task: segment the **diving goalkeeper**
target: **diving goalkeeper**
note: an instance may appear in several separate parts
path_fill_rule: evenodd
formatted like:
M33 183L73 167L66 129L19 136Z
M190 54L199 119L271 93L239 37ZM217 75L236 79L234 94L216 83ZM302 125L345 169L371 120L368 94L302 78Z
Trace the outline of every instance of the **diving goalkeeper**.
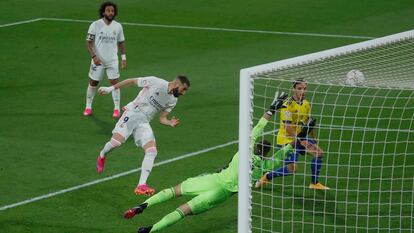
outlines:
M180 196L195 196L190 201L182 205L174 211L165 216L159 221L152 226L144 227L140 227L137 232L142 233L157 232L179 221L188 215L195 215L201 213L210 209L225 201L238 191L238 169L239 153L236 153L229 164L218 173L208 174L190 178L179 184L174 187L163 190L145 201L141 204L125 212L124 217L128 219L142 213L145 209ZM264 128L274 113L281 108L288 95L282 94L276 96L270 107L262 117L252 131L252 137L251 142L254 146L253 163L253 178L259 179L264 172L261 171L263 167L278 167L288 155L293 152L296 142L301 143L299 140L286 145L275 153L272 159L264 159L271 147L269 142L265 140L256 143L256 139L263 134ZM307 130L303 130L305 138Z

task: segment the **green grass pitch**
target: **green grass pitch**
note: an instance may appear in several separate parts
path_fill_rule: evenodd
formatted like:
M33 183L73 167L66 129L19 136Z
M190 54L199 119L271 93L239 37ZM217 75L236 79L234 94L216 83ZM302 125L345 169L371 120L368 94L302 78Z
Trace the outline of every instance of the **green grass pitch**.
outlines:
M95 96L94 117L83 117L89 59L85 46L85 38L89 23L43 20L5 27L1 25L38 18L96 20L98 7L101 1L85 1L17 0L1 2L0 29L0 98L1 102L0 129L0 207L12 204L140 167L144 152L129 141L108 157L105 174L99 175L95 173L95 159L104 143L108 140L115 122L111 117L112 109L112 97ZM183 122L176 130L152 122L159 149L158 162L203 149L223 144L238 139L238 81L240 69L260 64L362 41L363 39L203 30L124 25L128 63L128 68L121 71L121 78L153 75L169 79L178 74L187 74L192 82L190 91L179 102L173 113ZM120 0L118 21L123 22L258 30L377 37L413 29L414 4L410 0L390 1L327 1L283 0L243 1L178 1L150 1ZM152 224L184 202L185 198L175 200L148 210L145 214L129 221L122 219L122 212L145 199L132 193L139 175L135 173L120 178L31 203L0 211L0 232L14 233L43 232L135 232L138 226ZM344 207L345 192L324 194L309 192L303 194L293 188L282 195L304 203L308 208L303 217L305 222L319 221L320 225L309 227L299 222L295 229L291 221L285 224L275 221L263 222L263 227L271 227L274 232L333 231L333 227L324 228L323 224L337 227L335 232L359 232L355 224L355 204ZM158 190L175 185L186 178L207 172L214 172L224 166L237 150L236 144L154 168L148 182ZM237 231L237 195L228 202L204 214L189 217L163 232L225 233ZM131 87L121 92L122 105L128 103L138 92ZM293 214L291 200L284 199L273 206L286 208L285 217ZM324 215L322 210L336 206L336 214ZM304 185L303 178L296 176L294 181ZM343 213L350 213L348 228ZM412 226L412 216L403 227ZM367 217L359 221L372 221ZM108 84L106 79L101 85ZM329 200L323 203L319 199ZM272 219L278 216L266 216Z

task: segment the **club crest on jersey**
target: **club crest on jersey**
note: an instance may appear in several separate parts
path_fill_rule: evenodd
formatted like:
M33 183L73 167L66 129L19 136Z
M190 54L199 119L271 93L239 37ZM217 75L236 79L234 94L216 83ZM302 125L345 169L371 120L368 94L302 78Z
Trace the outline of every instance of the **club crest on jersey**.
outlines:
M285 111L285 118L290 118L291 114L290 111Z
M159 96L159 92L155 92L156 95Z
M113 34L114 35L116 35L116 31L114 29Z

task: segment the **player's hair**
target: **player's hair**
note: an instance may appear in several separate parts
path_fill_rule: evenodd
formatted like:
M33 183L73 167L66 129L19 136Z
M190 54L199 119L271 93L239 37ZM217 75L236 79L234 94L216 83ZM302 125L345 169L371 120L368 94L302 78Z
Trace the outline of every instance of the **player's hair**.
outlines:
M262 157L266 157L271 148L271 143L265 139L260 142L256 143L255 154Z
M307 86L308 82L303 78L299 78L295 79L292 83L293 84L292 88L295 88L297 84L305 83Z
M189 88L190 86L190 82L188 78L184 75L178 75L177 78L182 84L186 84Z
M104 17L104 14L106 7L110 6L114 7L114 19L117 14L117 5L115 3L108 1L107 2L103 2L100 7L99 12L99 14L100 18Z

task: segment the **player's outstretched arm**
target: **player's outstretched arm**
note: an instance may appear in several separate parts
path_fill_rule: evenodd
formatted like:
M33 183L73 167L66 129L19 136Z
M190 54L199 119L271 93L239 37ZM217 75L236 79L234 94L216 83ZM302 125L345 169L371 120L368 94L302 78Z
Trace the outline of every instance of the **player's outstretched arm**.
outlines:
M282 105L286 99L288 95L283 92L282 91L279 95L279 92L275 92L275 97L271 104L267 110L263 115L262 117L256 125L252 130L251 137L251 141L252 145L254 145L256 141L257 138L262 134L267 123L275 112L280 109L286 106Z
M173 117L170 119L168 119L168 116L170 112L166 111L162 111L160 114L160 122L161 124L173 127L176 127L179 123L180 125L180 120L174 117Z
M280 95L278 91L275 94L275 96L271 104L262 117L266 119L266 120L270 120L271 116L273 116L276 111L282 108L287 108L283 104L287 98L288 96L288 94L283 92L280 93Z
M132 84L137 85L137 78L131 78L122 81L112 86L108 87L101 87L98 89L98 93L101 95L108 94L112 92L112 91L116 89L120 89L124 87L132 85Z

